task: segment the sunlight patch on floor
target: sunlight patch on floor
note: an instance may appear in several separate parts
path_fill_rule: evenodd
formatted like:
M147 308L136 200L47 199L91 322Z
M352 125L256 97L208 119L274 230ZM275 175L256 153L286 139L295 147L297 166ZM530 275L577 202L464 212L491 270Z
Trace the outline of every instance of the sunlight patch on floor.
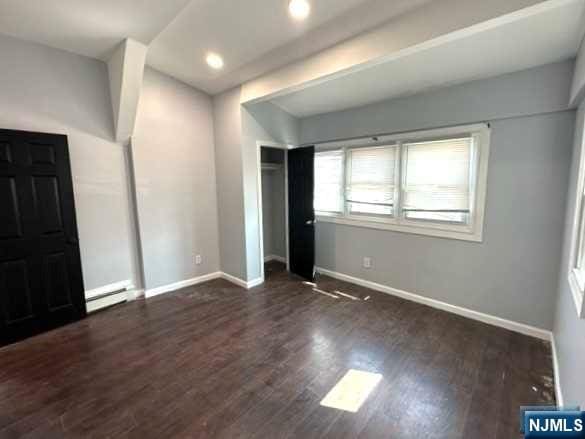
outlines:
M356 413L382 379L382 375L369 372L350 369L344 376L332 389L319 404L323 406L351 412Z

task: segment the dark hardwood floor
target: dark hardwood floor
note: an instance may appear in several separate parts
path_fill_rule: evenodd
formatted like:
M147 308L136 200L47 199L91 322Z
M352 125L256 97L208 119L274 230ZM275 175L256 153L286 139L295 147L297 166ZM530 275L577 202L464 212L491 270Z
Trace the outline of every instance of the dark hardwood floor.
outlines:
M370 300L337 299L318 293L271 262L266 284L248 292L221 279L149 300L130 303L93 315L88 319L0 350L0 438L241 438L250 437L268 439L289 437L304 438L518 438L519 405L554 402L550 346L544 342L322 276L318 288L331 292L337 290ZM350 368L381 373L384 378L356 414L324 407L318 403Z

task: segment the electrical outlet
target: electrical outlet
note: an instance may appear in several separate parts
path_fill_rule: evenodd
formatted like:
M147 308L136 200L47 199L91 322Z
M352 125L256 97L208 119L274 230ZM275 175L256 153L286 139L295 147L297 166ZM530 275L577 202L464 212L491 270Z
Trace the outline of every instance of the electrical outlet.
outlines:
M195 261L196 265L201 265L202 261L202 259L201 255L196 255L195 257Z
M372 267L372 258L370 257L364 257L363 260L363 267L368 269Z

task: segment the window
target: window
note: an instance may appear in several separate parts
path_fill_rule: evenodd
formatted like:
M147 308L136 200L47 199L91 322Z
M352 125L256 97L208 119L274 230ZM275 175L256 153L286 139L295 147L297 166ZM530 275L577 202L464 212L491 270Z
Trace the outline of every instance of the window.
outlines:
M342 212L343 198L343 168L344 156L342 151L333 151L329 152L324 152L316 154L315 159L315 184L314 207L315 211L322 213L338 213Z
M403 148L405 156L405 174L403 211L407 219L413 219L459 223L468 223L470 208L470 183L472 136L468 138L405 144Z
M348 160L347 202L350 214L388 216L393 214L395 187L397 146L380 146L382 147L352 149L347 152Z
M482 241L483 215L487 177L487 161L489 153L489 128L485 125L468 126L377 138L357 146L356 141L342 142L334 151L316 152L315 167L315 209L319 220L329 222L476 241ZM324 146L329 148L337 146L333 143Z
M579 173L577 183L577 195L575 205L575 210L572 233L572 240L570 256L570 263L568 277L569 284L577 311L580 318L585 318L585 302L584 298L585 292L585 136L581 148L581 155Z

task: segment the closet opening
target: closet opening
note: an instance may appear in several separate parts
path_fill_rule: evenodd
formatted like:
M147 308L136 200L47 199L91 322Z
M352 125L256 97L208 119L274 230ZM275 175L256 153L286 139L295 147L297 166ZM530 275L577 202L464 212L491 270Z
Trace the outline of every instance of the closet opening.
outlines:
M261 146L260 150L261 166L261 187L262 243L264 270L264 276L267 280L272 275L289 269L288 252L288 192L287 157L287 150L274 147Z

